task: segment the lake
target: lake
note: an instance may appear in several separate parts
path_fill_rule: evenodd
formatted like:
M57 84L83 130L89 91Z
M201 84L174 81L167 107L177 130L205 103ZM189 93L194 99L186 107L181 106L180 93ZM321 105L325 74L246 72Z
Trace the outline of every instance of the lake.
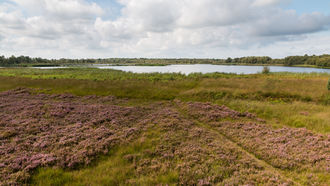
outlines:
M157 66L122 66L100 65L92 65L97 68L102 69L113 69L120 70L128 72L141 73L151 73L155 72L164 73L181 73L185 74L196 73L211 73L216 72L225 73L248 74L255 74L261 72L264 66L252 66L230 65L222 65L200 64L194 64L192 65L179 65ZM330 73L330 69L309 68L303 67L295 67L273 66L269 66L271 72L287 72L306 73L310 73L314 72L321 73Z

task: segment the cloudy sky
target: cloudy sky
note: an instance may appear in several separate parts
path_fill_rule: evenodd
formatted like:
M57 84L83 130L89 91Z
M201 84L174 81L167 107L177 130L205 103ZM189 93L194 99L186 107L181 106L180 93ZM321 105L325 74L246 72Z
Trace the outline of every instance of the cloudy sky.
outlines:
M0 55L27 55L36 57L55 58L94 58L117 57L157 57L178 58L182 57L193 58L222 58L244 56L260 56L283 57L289 55L319 54L330 53L330 0L324 0L0 0Z

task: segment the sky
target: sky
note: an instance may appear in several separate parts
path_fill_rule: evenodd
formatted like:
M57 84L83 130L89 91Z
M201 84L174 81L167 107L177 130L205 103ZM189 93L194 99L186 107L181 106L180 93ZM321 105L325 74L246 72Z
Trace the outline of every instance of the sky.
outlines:
M275 58L280 58L291 55L318 55L330 53L330 0L325 0L0 0L0 55L11 56L27 55L32 57L55 58L102 58L123 57L138 58L142 57L151 58L220 58L250 56L269 56Z

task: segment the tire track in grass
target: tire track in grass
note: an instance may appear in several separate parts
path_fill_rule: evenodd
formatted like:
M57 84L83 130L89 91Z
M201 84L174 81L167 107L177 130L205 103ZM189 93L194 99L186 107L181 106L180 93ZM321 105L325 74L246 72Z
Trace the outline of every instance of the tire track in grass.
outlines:
M183 110L180 106L175 103L174 104L175 106L178 111L179 112L187 119L191 120L195 123L200 127L205 129L210 130L220 136L226 139L226 140L240 151L243 152L252 159L258 163L265 168L269 170L275 174L291 182L295 185L304 185L298 181L300 180L296 180L293 178L289 177L281 170L277 168L276 168L267 162L263 160L258 158L256 155L251 152L250 152L240 145L233 140L229 137L221 132L213 128L207 124L201 122L188 116L188 115L185 110Z
M297 182L299 180L294 180L294 179L287 176L286 175L283 171L279 169L274 167L266 161L263 160L258 158L256 155L250 152L226 135L222 133L208 125L195 120L193 121L199 126L212 131L223 137L227 140L235 147L241 151L242 151L248 155L251 158L264 167L282 177L290 181L296 185L302 185L301 183Z

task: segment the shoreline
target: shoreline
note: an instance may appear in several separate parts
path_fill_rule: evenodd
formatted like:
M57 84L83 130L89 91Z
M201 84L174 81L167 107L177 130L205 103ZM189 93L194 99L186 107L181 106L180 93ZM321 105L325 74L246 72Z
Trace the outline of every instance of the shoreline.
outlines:
M88 64L50 64L36 65L26 64L18 65L0 66L0 68L28 68L49 67L90 67L103 66L101 65L108 66L136 66L138 67L143 66L150 67L154 66L156 67L176 65L206 65L233 66L261 66L288 67L292 67L309 68L326 69L330 69L330 67L322 67L314 65L294 65L290 66L282 64L257 64L237 63L223 63L219 64L209 63L184 63L164 64L137 64L131 63L133 64L127 63L123 64L105 63L101 64L103 63L94 64L90 63Z

